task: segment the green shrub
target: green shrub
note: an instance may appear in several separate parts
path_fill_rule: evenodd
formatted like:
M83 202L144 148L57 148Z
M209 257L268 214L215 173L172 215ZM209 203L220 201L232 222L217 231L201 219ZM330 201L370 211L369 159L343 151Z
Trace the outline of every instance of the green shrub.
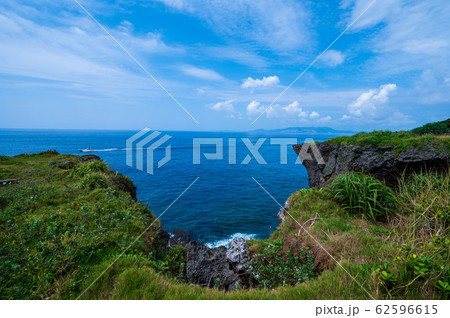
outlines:
M100 173L95 172L93 173L87 174L81 179L79 184L81 188L92 190L98 188L106 188L108 184L107 178L102 174Z
M73 177L83 177L90 173L95 172L105 172L108 170L108 166L105 162L101 161L93 161L91 162L81 163L71 172L70 176Z
M449 131L450 129L450 119L446 119L448 120L438 122L430 123L428 123L420 127L418 127L412 130L414 132L420 132L427 131L425 132L432 131Z
M186 257L186 253L185 248L181 245L176 245L165 251L160 252L156 251L152 251L148 256L148 257L152 263L152 267L156 269L158 272L166 274L168 277L172 278L177 282L184 282L186 279L185 271Z
M450 146L450 142L448 139L437 136L431 134L419 135L409 131L401 131L397 132L387 131L374 131L369 133L363 132L350 136L343 136L334 138L326 141L331 143L344 145L365 146L371 145L377 147L391 146L395 148L397 152L405 150L408 146L419 147L423 146L428 143L436 143L442 145L438 148L443 151L448 150Z
M272 289L278 286L296 285L302 282L310 280L316 276L316 271L314 265L314 260L309 249L304 250L300 248L300 253L301 257L296 256L294 257L288 250L283 258L280 254L282 248L281 243L277 245L265 247L262 253L254 255L251 261L252 271L258 286Z
M351 214L360 215L369 220L375 221L380 220L386 220L387 215L396 208L397 202L396 196L394 191L385 185L385 183L371 176L361 173L351 172L339 176L332 181L330 190L333 197L339 201L347 212Z
M417 248L405 244L399 249L400 253L394 260L399 270L390 272L388 263L374 271L379 280L379 284L385 288L387 292L393 294L400 293L405 294L408 289L422 288L426 287L440 294L444 297L450 296L450 268L449 264L450 258L450 240L442 236L436 236Z

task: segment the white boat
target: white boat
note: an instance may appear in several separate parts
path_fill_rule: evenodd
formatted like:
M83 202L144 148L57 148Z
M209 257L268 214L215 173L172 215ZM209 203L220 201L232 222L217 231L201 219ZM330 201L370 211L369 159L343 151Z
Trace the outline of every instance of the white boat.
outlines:
M80 152L91 152L95 149L93 149L89 147L85 149L79 149Z

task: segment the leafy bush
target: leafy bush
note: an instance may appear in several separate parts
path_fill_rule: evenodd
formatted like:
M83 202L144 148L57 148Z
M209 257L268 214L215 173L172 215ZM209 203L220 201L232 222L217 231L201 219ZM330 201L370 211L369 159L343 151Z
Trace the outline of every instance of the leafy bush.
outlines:
M186 279L185 271L186 257L186 253L185 248L181 245L176 245L165 251L161 252L153 251L148 255L148 257L152 263L152 266L161 273L166 274L177 282L184 282Z
M277 286L296 285L302 282L310 280L316 276L316 271L314 265L314 260L309 249L304 250L300 248L300 253L301 257L296 256L294 257L288 250L283 258L280 254L282 248L281 243L280 244L265 247L262 253L254 255L251 261L252 271L256 280L258 285L262 287L266 287L270 289L277 287Z
M430 239L427 243L415 248L406 244L399 248L400 254L394 261L398 264L400 269L395 274L389 271L389 265L387 264L378 268L374 271L379 280L380 285L386 288L389 293L405 292L405 289L412 288L424 288L425 286L434 290L446 297L450 296L450 269L449 265L450 257L450 241L447 237L437 236Z
M445 131L449 131L450 129L450 119L446 119L448 120L431 123L428 123L420 127L418 127L412 130L414 132L420 132Z
M361 173L353 172L341 175L333 180L330 188L332 196L341 202L345 210L351 214L361 215L365 218L373 221L382 220L386 220L387 215L396 207L397 203L395 192L384 184L385 183L371 176Z
M450 242L448 237L449 231L450 198L449 193L450 173L416 173L400 179L398 191L398 213L392 225L392 235L402 243L399 249L400 253L394 260L375 270L379 285L383 286L387 293L393 297L413 295L419 290L423 298L445 298L450 296L450 258L449 254Z

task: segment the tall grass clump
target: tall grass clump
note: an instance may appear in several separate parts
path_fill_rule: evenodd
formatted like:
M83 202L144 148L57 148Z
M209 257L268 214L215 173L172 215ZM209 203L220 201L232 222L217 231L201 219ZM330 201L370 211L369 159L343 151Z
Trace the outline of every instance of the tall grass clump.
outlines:
M433 237L433 236L448 235L450 219L450 178L448 172L441 173L435 172L422 172L413 174L406 178L403 176L399 182L399 197L401 218L411 219L410 222L403 222L403 224L410 224L409 228L403 230L403 234L408 236L406 240L414 240Z
M83 177L91 173L96 172L105 172L108 170L108 166L105 162L101 161L93 161L89 162L83 163L78 164L76 168L71 172L70 176L73 177L78 178Z
M348 213L362 216L367 219L373 221L382 220L386 220L387 215L396 208L397 202L396 196L394 191L388 187L381 181L363 173L351 172L341 175L333 180L330 188L332 196L340 202Z
M391 225L393 235L400 245L398 255L393 261L379 268L375 272L380 284L391 298L406 297L413 295L419 290L422 298L450 298L450 248L449 229L450 207L450 180L448 171L444 173L430 172L415 173L407 177L403 176L399 179L398 198L398 212Z
M108 185L108 180L103 174L96 172L85 175L80 181L78 185L82 188L92 190L98 188L106 188Z

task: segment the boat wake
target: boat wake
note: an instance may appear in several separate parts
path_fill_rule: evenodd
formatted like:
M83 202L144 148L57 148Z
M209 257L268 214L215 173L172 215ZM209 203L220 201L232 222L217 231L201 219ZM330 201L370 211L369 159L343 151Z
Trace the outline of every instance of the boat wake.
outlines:
M125 148L116 148L98 149L87 148L85 149L80 149L80 152L88 153L95 152L105 152L120 151L124 151L127 149Z

